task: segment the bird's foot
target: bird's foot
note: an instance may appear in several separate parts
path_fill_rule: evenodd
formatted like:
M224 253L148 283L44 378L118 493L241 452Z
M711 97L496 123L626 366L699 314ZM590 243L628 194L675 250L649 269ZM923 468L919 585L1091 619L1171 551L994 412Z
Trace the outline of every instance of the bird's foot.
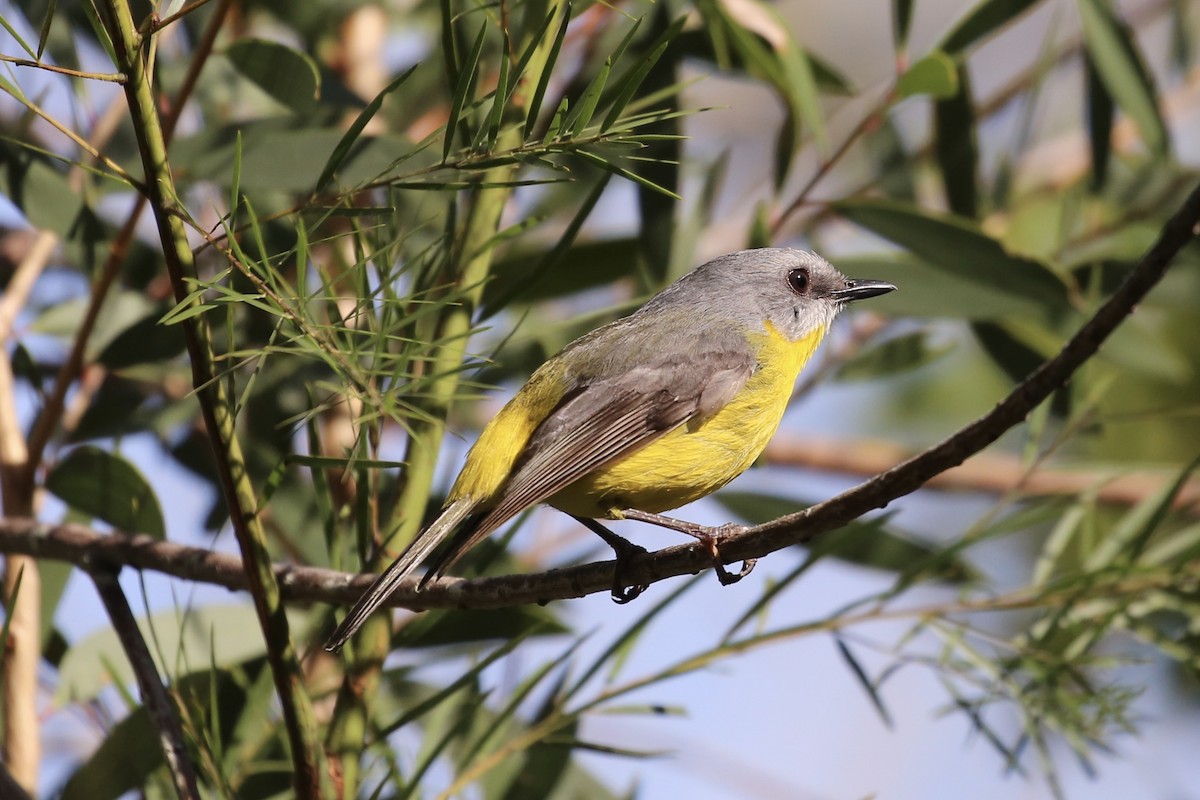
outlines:
M574 517L580 522L602 538L614 552L615 564L611 589L611 599L618 604L627 604L642 594L648 586L643 584L633 583L626 585L625 576L630 562L635 558L646 553L645 548L634 544L614 533L594 519Z
M620 512L626 518L653 524L683 533L697 539L708 554L721 585L730 585L739 581L751 572L756 564L756 559L745 559L738 572L734 573L727 569L719 550L720 541L739 535L747 530L746 526L730 523L715 527L703 526L692 522L634 509L627 509Z

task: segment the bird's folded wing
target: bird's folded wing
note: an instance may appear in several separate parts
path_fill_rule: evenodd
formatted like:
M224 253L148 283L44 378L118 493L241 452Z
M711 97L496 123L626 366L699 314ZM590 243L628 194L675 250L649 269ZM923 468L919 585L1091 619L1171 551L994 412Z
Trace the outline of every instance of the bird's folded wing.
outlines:
M615 460L648 445L682 423L711 416L730 401L746 383L755 368L755 360L748 348L701 352L636 368L613 378L586 383L568 395L533 434L499 500L475 525L466 526L456 534L447 550L432 563L427 578L442 574L455 560L498 527L524 509L546 499L577 480Z

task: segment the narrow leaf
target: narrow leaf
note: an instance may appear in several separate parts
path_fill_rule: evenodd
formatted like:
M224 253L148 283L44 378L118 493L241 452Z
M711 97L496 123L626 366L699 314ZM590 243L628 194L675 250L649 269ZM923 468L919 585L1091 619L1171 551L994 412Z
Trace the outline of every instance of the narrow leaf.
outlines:
M413 75L418 65L414 65L391 81L382 91L377 94L356 118L334 148L331 153L316 182L313 193L318 195L325 189L345 160L365 128L379 111L386 96L394 92Z
M856 355L838 368L834 376L836 380L845 381L867 380L896 375L914 370L940 359L956 347L954 343L950 341L935 345L929 342L929 332L922 330L888 339Z
M983 233L973 222L955 216L926 212L908 204L876 200L851 200L836 204L836 209L852 221L896 243L926 260L929 264L998 292L1051 312L1061 309L1066 300L1066 287L1054 272L1042 262L1007 253L999 242Z
M1154 154L1165 155L1168 151L1169 138L1158 107L1157 95L1151 77L1138 51L1128 26L1118 19L1104 0L1078 0L1086 46L1101 79L1116 102L1138 127L1147 146Z
M1155 533L1170 511L1174 500L1192 474L1200 465L1200 456L1181 470L1174 480L1168 483L1142 501L1125 515L1087 560L1085 570L1092 571L1103 568L1118 558L1131 563L1138 560L1150 538Z
M456 130L458 127L460 116L475 82L479 59L482 51L488 26L486 22L481 25L472 49L467 61L463 65L459 74L446 124L443 145L443 161L448 160L452 149ZM464 131L464 141L470 141L466 137Z
M939 45L939 49L956 56L980 40L993 34L1034 5L1038 0L982 0L949 32Z
M855 658L843 639L839 636L835 636L834 640L840 655L846 662L864 690L867 694L885 726L891 730L894 726L893 719L883 703L882 699L860 662Z
M535 91L528 104L528 110L523 135L525 139L529 138L536 124L552 73L562 46L571 17L571 6L568 2L563 7L562 19L554 41L538 80Z
M681 30L687 18L681 16L669 26L650 48L649 51L627 76L622 77L616 84L619 91L601 125L601 132L609 130L619 119L633 97L649 73Z
M39 35L36 59L41 62L50 33L52 24L57 8L57 0L50 0L46 9L42 26Z
M958 92L934 104L935 156L945 189L947 204L953 212L963 217L974 218L978 215L978 185L977 181L979 156L976 138L976 121L969 80L965 66L959 66L957 80Z
M17 32L8 21L3 14L0 14L0 24L33 61L39 61L39 54L32 49Z
M896 50L900 53L906 49L911 26L913 6L912 0L892 0L892 17L893 39Z
M1116 107L1112 96L1103 82L1090 53L1085 55L1085 76L1087 91L1087 104L1088 126L1092 171L1091 186L1092 192L1099 192L1106 183L1111 152L1111 136Z

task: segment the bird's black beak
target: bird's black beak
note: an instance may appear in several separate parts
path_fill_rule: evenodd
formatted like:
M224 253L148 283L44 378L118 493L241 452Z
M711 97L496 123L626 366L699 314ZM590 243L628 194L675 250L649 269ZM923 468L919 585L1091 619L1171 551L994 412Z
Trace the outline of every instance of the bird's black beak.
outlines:
M831 292L831 297L840 302L845 303L869 298L885 294L898 288L890 283L884 281L861 279L846 279L845 288Z

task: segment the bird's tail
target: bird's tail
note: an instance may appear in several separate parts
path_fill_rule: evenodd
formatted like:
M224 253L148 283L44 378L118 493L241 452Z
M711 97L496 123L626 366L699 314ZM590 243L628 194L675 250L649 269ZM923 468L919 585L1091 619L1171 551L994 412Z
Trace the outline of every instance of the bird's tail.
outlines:
M327 651L338 652L348 639L359 629L365 620L381 606L397 588L401 580L415 568L457 527L470 516L477 504L472 498L460 498L444 509L440 516L417 536L400 556L381 574L356 602L323 646Z

